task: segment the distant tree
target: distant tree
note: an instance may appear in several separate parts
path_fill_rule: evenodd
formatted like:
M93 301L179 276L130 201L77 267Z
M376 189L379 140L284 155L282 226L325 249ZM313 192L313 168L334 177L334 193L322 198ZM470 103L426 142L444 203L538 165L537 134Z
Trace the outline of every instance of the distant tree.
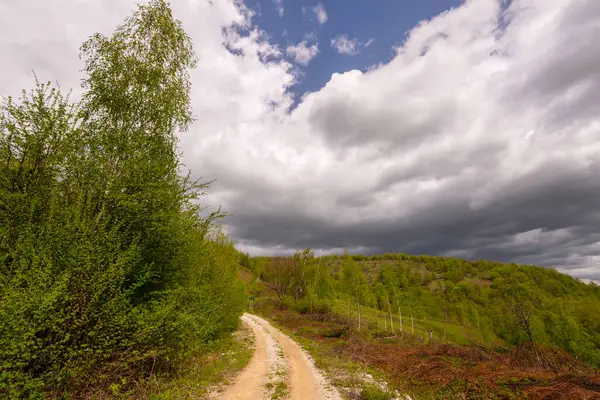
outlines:
M241 266L245 268L250 269L250 258L248 253L246 253L240 252L240 260L239 262Z
M332 279L330 275L328 267L327 260L322 258L312 260L311 265L312 267L309 274L307 285L307 294L309 298L311 314L313 311L313 306L316 299L329 299L333 296Z
M285 301L285 297L292 285L294 278L295 271L294 268L294 259L287 257L274 257L265 265L263 274L266 281L270 288L274 291L281 302Z
M514 283L509 289L506 302L509 310L516 323L524 332L531 343L535 343L534 334L532 326L532 320L534 312L534 307L525 287Z
M355 304L357 312L357 327L360 332L361 326L361 304L365 302L368 298L370 287L363 273L353 259L346 254L346 255L343 261L342 271L343 279L343 287L345 292L352 300Z
M449 313L449 308L452 294L454 290L454 284L449 280L447 281L442 281L436 289L436 292L440 293L443 300L444 316L444 322L443 341L446 342L447 330L448 319Z
M401 309L400 302L397 292L395 288L396 287L392 287L398 310L400 325L400 332L403 333L403 322Z
M314 265L314 252L308 248L297 252L292 256L294 273L293 285L293 290L294 298L297 300L305 295L309 284L310 275L314 273L313 269Z

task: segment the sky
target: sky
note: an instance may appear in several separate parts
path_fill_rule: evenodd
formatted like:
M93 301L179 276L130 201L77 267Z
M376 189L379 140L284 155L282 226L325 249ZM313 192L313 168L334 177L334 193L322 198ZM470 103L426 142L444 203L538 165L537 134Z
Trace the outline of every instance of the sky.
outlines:
M185 163L195 177L215 181L203 203L229 212L225 225L241 250L254 254L286 254L309 246L320 253L373 253L398 252L535 264L554 268L581 279L600 281L600 40L600 2L594 0L476 0L458 1L326 0L321 2L298 0L172 0L173 10L194 42L199 64L192 74L192 105L197 121L179 137ZM0 96L17 95L34 84L33 70L42 81L57 82L63 90L73 89L72 98L80 96L81 63L78 48L94 32L109 34L135 7L135 0L0 0Z

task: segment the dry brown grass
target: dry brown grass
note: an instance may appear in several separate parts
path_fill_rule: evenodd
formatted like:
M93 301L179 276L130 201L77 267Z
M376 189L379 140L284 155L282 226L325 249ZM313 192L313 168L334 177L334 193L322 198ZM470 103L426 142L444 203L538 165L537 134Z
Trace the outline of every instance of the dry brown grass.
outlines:
M299 335L323 344L332 355L349 359L380 370L395 388L418 393L424 389L429 394L439 398L486 399L503 399L522 398L550 400L559 399L600 399L600 376L598 372L563 351L536 346L525 347L502 351L472 346L440 345L429 345L421 344L407 335L403 338L386 343L375 339L357 335L347 331L340 337L328 337L325 333L344 328L344 321L328 315L310 316L279 310L276 315L278 323Z
M559 351L540 348L536 350L516 350L503 354L493 351L476 348L446 345L411 348L396 344L377 344L357 337L336 347L336 351L363 363L381 369L400 387L406 387L411 385L433 387L442 392L451 389L455 392L460 392L466 398L479 398L484 393L500 398L508 398L511 394L524 396L534 399L600 399L600 377L591 369L569 355ZM539 355L543 361L539 362L535 354Z
M587 376L565 375L544 386L536 386L527 388L525 391L529 398L537 400L572 399L590 400L593 399L600 399L600 378L597 376Z

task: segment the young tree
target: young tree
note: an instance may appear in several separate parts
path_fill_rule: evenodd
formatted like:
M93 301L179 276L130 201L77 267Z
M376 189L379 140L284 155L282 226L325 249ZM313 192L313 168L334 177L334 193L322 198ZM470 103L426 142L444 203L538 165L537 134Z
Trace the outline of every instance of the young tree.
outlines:
M285 297L292 285L295 273L293 259L286 257L273 257L266 265L264 269L264 277L269 286L276 294L281 303L284 301Z
M370 287L364 275L354 260L346 254L343 260L342 272L343 276L343 286L345 291L355 304L357 312L357 327L360 332L361 326L361 304L367 301Z
M388 311L389 313L391 330L393 335L395 335L395 331L393 321L393 314L391 304L389 298L389 296L386 292L386 299Z
M400 325L400 332L403 333L403 324L402 315L399 298L398 297L395 287L392 287L394 295L397 305L399 315Z
M301 251L296 252L293 257L294 275L293 289L294 297L297 300L305 295L309 284L310 276L314 274L313 268L314 266L314 252L308 248Z
M440 285L436 290L439 294L440 293L444 303L444 324L443 341L446 342L449 307L451 300L451 296L454 290L454 284L450 281L443 281Z
M523 288L519 288L515 286L511 288L509 297L507 299L507 306L515 322L524 332L531 343L535 343L534 335L532 325L532 319L534 311L534 308L530 300L526 298Z
M415 335L414 334L414 320L413 316L412 305L409 304L409 308L411 320L411 334Z
M328 266L326 258L320 257L312 262L313 267L310 275L309 276L309 283L307 287L307 294L310 300L310 311L313 312L313 307L315 299L329 299L333 296L332 278L329 272Z

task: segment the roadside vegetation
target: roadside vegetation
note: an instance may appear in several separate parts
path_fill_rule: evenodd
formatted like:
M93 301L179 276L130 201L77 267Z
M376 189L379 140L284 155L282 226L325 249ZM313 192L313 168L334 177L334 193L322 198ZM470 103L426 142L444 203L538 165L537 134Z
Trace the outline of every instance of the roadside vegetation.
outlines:
M391 254L371 256L353 255L317 257L308 249L289 257L244 257L243 264L248 271L244 279L249 291L254 297L253 310L268 317L302 343L348 398L385 398L399 394L409 394L417 398L558 398L571 399L594 398L600 390L600 287L592 283L586 284L554 270L533 266L400 254Z
M172 400L206 398L215 398L219 392L234 381L237 375L249 362L253 354L254 338L253 334L247 326L241 325L239 330L232 335L221 340L210 343L205 349L181 364L177 372L158 375L155 379L145 382L134 390L128 398L147 398L151 400Z
M221 214L207 212L198 204L208 185L184 175L176 138L192 121L189 72L196 62L190 39L163 0L146 1L108 37L96 33L80 47L84 62L83 96L76 101L49 84L37 82L34 88L23 92L19 99L8 98L0 107L0 398L81 398L93 394L98 397L139 397L133 392L161 377L179 373L183 367L219 349L238 326L240 314L246 303L245 289L237 277L239 253L215 223Z

